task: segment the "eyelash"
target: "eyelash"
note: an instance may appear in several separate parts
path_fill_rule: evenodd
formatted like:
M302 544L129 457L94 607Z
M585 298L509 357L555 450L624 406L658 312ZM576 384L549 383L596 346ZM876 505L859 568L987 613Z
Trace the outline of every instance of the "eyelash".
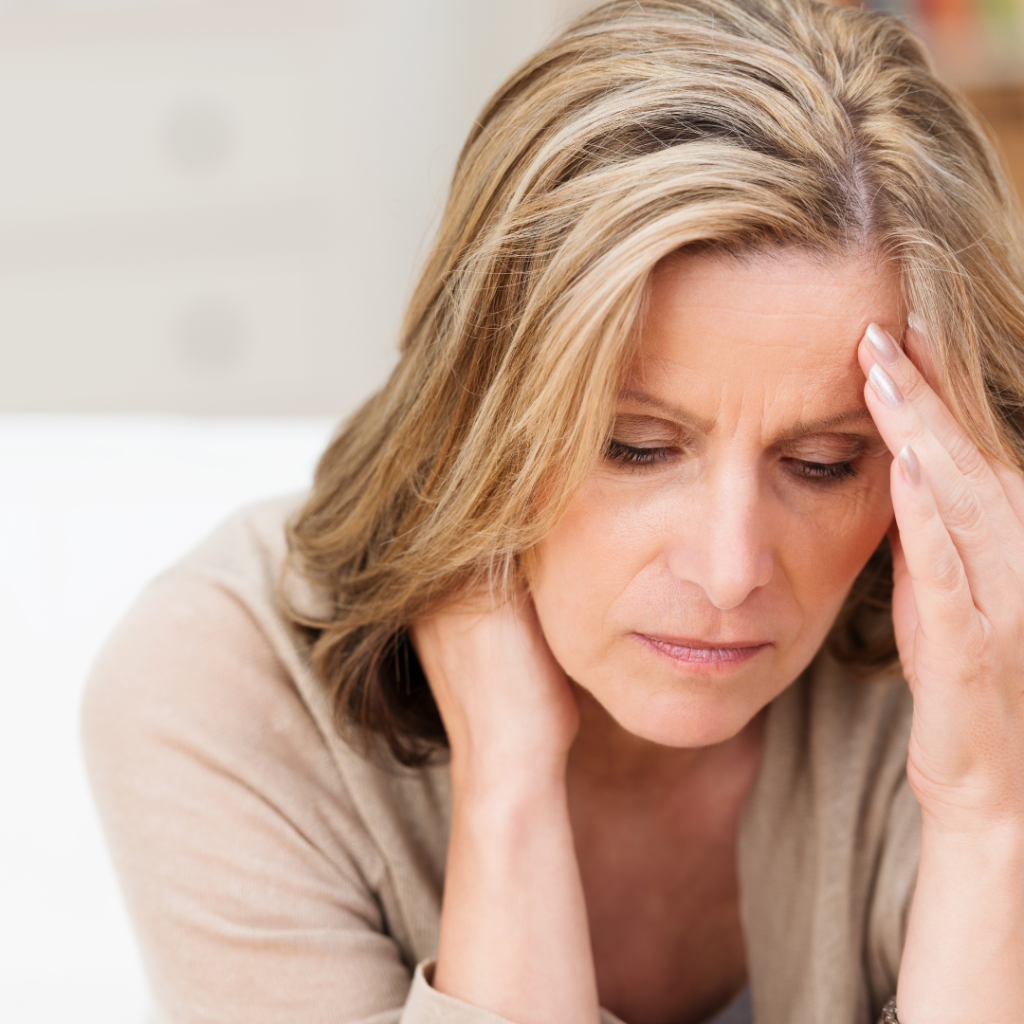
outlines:
M800 468L798 475L812 482L825 486L836 484L855 478L857 474L857 470L852 460L838 463L818 463L801 460L793 460Z
M669 454L675 449L668 447L643 448L631 446L615 440L608 440L604 454L606 458L623 465L636 466L644 466L659 462L668 460Z
M855 478L858 474L853 460L834 463L823 463L794 459L786 459L798 468L795 475L809 482L823 486L834 485ZM631 446L615 440L608 440L604 453L605 457L622 465L640 468L668 460L675 449L668 447L642 448Z

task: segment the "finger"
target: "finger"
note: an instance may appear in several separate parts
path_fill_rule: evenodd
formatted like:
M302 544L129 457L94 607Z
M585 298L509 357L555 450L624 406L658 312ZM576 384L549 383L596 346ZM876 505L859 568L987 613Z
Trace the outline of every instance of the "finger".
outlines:
M955 657L972 643L979 627L973 596L963 561L942 516L937 502L914 449L908 444L894 460L891 472L891 489L905 567L911 584L920 632L928 642L939 650L950 650Z
M897 458L908 445L913 449L944 525L961 559L975 604L987 616L994 618L1009 586L1016 583L992 528L990 521L975 492L948 452L925 423L913 402L906 399L893 379L877 361L871 366L865 392L866 403L888 447ZM905 525L901 522L901 535Z
M931 357L932 347L929 343L925 329L919 318L910 312L905 337L905 353L928 384L931 395L923 410L923 416L970 479L970 469L958 455L959 445L971 445L970 439L963 428L950 412L946 402L935 386L935 374ZM1019 469L1008 466L981 453L972 445L975 451L982 456L1001 486L1016 522L1011 524L1015 530L1018 523L1024 528L1024 478ZM1012 541L1012 550L1017 551L1021 546L1019 541ZM932 414L933 407L936 413L933 421ZM997 525L997 536L1001 528Z
M889 531L889 542L892 553L893 575L892 613L895 636L904 670L904 675L912 690L916 681L913 672L914 656L914 639L919 622L911 583L898 526L895 519Z
M865 356L881 364L896 383L902 393L916 408L923 422L932 432L964 476L990 520L993 533L1017 575L1024 575L1024 519L1010 500L1002 479L949 411L947 406L909 356L913 353L927 365L928 345L919 325L915 324L906 333L908 352L901 351L889 333L872 324L865 335L867 342L861 361L866 374L870 374L870 363L865 367ZM1020 509L1024 513L1024 490Z
M992 470L1000 480L1005 494L1018 521L1024 524L1024 476L1017 470L989 459Z

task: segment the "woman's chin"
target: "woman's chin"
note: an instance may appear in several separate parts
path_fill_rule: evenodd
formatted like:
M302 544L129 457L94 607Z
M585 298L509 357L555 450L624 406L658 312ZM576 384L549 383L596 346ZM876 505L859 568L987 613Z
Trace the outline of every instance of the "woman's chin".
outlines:
M628 688L616 687L614 691L603 691L604 687L587 688L589 692L619 726L636 737L658 745L677 748L698 748L722 743L736 736L766 705L775 694L764 694L759 686L756 691L706 693L668 692L651 686L649 681L634 680Z
M603 649L599 657L572 659L573 652L559 662L592 701L595 725L605 718L633 736L660 746L679 748L700 748L726 742L742 731L805 667L801 654L810 645L772 642L734 644L711 648L693 641L673 644L664 638L630 633L626 643Z
M659 745L678 748L711 746L733 738L792 682L805 667L804 648L810 661L811 645L770 642L738 644L713 648L693 642L671 644L663 638L629 634L629 646L606 652L605 660L584 677L583 685L619 726L637 737Z

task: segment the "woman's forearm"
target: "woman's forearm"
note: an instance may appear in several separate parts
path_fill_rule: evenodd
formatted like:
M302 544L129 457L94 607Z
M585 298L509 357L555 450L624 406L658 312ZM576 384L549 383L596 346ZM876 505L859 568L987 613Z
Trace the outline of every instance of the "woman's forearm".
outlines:
M920 867L900 972L897 1002L900 1024L1018 1024L1024 1020L1024 829L1018 825L969 833L943 833L924 826Z
M599 1012L585 904L568 812L564 773L474 773L460 780L458 771L453 771L453 823L449 846L435 987L440 991L521 1024L596 1024Z
M867 379L865 402L894 458L889 482L897 528L889 534L893 558L893 624L903 672L913 695L914 713L906 774L922 810L922 855L898 984L897 1009L902 1024L1016 1024L1024 1020L1024 724L1024 681L1020 653L1024 624L1024 479L1016 468L981 451L910 357L938 351L915 323L908 329L904 349L874 323L868 327L858 355Z

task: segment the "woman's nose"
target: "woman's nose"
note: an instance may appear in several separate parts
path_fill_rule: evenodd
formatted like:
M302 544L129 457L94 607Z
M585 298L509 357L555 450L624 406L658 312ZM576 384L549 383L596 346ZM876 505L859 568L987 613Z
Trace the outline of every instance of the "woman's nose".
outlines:
M680 515L669 553L669 567L677 577L699 586L715 608L725 611L739 607L753 591L768 584L774 571L774 558L769 542L771 514L761 493L754 473L742 475L723 473L718 479L707 481L700 500Z

